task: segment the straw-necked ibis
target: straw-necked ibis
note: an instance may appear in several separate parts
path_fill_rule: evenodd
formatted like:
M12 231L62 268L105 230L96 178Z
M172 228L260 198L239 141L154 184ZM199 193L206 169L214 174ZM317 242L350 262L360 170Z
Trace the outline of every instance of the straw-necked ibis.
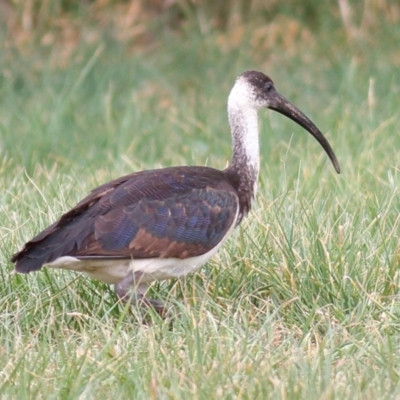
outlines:
M164 312L163 304L145 297L147 285L153 281L180 277L194 271L216 253L232 231L249 212L255 195L259 170L259 145L257 111L262 108L272 109L295 121L315 137L329 156L337 173L341 171L337 159L330 145L318 128L299 110L276 91L272 80L261 72L247 71L238 77L228 99L228 113L233 145L233 155L229 166L224 171L200 166L183 166L137 172L111 181L95 189L85 198L58 220L24 245L23 249L12 257L17 272L26 273L39 270L44 266L83 272L94 278L115 286L115 291L119 299L153 306L160 313Z

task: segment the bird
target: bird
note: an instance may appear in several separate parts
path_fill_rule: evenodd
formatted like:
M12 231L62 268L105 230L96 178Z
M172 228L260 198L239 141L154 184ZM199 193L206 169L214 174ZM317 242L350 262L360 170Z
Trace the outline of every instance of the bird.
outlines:
M27 273L40 270L43 266L85 273L92 278L113 285L117 298L124 303L138 304L143 307L151 308L161 315L165 315L168 307L161 301L147 297L148 286L151 282L182 277L196 270L211 258L250 211L255 198L260 167L259 144L258 111L264 108L276 111L297 123L312 135L320 144L330 159L336 172L340 173L339 162L327 139L311 120L277 91L271 78L261 72L250 70L238 76L228 97L227 109L232 141L232 158L226 169L220 170L203 166L178 166L137 172L115 179L92 190L89 195L23 246L11 259L18 273Z

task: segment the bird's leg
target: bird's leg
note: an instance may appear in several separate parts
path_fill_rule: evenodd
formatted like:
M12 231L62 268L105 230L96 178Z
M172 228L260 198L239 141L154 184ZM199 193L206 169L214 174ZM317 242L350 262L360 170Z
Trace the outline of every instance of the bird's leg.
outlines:
M114 289L115 293L118 298L119 299L125 303L129 301L136 301L135 297L131 299L131 288L132 288L137 285L137 281L134 277L134 272L129 272L128 275L116 284Z
M145 296L147 289L147 284L140 284L140 274L135 273L131 272L123 279L115 285L115 292L117 296L121 301L125 303L130 302L134 305L139 305L145 307L152 307L161 317L165 317L167 314L167 310L163 302L152 299L150 299ZM135 286L135 290L132 294L132 290Z

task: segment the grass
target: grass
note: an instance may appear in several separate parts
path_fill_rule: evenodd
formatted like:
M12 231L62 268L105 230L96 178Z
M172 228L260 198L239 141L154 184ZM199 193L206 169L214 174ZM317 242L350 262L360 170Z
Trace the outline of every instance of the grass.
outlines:
M398 300L400 292L399 100L400 28L388 19L380 31L368 31L373 21L354 38L341 26L338 12L317 18L314 27L282 11L275 19L291 29L285 34L277 21L243 30L236 42L236 30L184 29L180 32L155 33L155 45L138 49L130 43L116 40L106 32L94 42L77 44L64 66L53 63L61 50L36 43L29 49L5 45L0 60L0 238L0 398L140 398L351 399L398 398L400 394L400 309ZM254 210L220 252L200 271L181 280L154 284L153 297L168 301L179 314L172 326L149 314L150 325L141 325L141 311L118 304L109 286L65 271L45 271L27 276L13 275L10 257L25 242L81 199L91 188L110 179L140 169L182 164L211 165L223 169L231 155L225 103L236 74L251 68L262 70L273 76L278 90L302 109L325 132L341 163L343 173L337 177L322 150L309 135L279 114L260 112L262 162L259 192Z

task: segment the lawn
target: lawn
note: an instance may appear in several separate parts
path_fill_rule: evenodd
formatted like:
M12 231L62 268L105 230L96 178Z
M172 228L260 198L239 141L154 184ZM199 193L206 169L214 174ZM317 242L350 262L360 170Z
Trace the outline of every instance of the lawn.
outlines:
M320 2L318 6L310 0L295 8L270 1L270 8L237 14L233 6L227 18L213 25L211 16L223 11L181 0L164 12L135 9L126 3L106 1L109 13L89 2L81 9L62 9L37 11L39 16L27 31L16 3L16 20L0 30L0 281L0 398L59 399L216 399L394 399L400 397L400 46L400 8L388 1L363 2L346 13L345 2ZM260 110L261 172L257 200L252 212L213 259L199 271L180 280L156 283L151 289L153 297L167 302L177 315L172 322L118 303L110 286L67 271L44 270L27 276L15 274L9 258L30 238L58 218L97 185L133 171L173 165L207 165L223 169L230 160L231 146L226 111L226 99L237 75L251 68L270 74L279 92L305 112L326 135L340 161L342 173L337 175L322 149L306 131L275 112ZM129 20L129 12L145 12L145 21ZM107 23L92 16L115 15Z

